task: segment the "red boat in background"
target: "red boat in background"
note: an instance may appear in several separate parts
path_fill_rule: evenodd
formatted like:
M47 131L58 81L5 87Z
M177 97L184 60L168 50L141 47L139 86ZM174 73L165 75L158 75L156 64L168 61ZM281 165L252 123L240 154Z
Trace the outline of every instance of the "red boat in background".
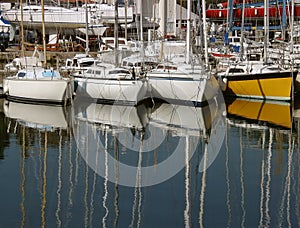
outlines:
M218 4L218 8L212 9L214 8L208 8L206 11L206 17L210 19L227 19L229 8L224 8L222 7L227 7L227 1L226 3L222 3ZM263 21L264 13L264 7L262 6L256 6L252 7L252 6L244 9L244 15L245 19L262 19ZM271 5L269 8L269 18L272 19L279 18L282 16L283 10L283 6L281 5L275 6L277 5ZM233 8L232 10L233 14L233 18L238 19L242 19L242 9L240 8ZM294 9L294 16L295 18L300 17L300 4L295 4ZM286 16L290 16L291 12L291 8L290 6L286 6Z
M207 9L206 12L206 17L208 18L215 19L219 18L220 19L227 19L227 14L228 16L229 9L225 8L226 9ZM237 9L234 9L233 12L233 17L237 17L236 16Z

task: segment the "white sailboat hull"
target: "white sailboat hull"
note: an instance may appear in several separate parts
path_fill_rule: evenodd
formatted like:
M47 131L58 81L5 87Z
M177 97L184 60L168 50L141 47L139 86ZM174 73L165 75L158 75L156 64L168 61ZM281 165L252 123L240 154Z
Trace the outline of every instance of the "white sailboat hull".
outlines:
M197 106L205 103L215 97L218 91L218 83L214 77L207 78L195 79L188 77L178 77L173 75L169 77L162 76L161 74L156 74L150 73L148 74L150 87L150 92L149 96L161 99L169 103L189 103Z
M5 93L8 99L13 100L18 100L33 103L31 102L44 103L61 104L68 103L72 96L73 90L72 92L73 85L72 81L68 79L49 80L43 79L38 80L36 79L22 79L11 77L12 78L7 78L3 80L4 93Z
M76 96L86 96L90 98L99 103L123 104L134 105L138 104L142 100L143 100L146 94L147 90L147 85L144 80L123 80L100 78L89 78L79 77L74 79L78 85L76 92Z

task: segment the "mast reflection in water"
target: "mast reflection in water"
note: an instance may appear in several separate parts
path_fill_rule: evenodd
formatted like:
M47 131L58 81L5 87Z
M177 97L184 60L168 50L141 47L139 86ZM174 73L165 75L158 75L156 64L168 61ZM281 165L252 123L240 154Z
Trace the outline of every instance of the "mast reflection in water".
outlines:
M114 107L102 104L87 103L68 108L17 103L3 101L3 108L0 114L0 136L1 226L6 227L179 227L297 227L299 223L299 194L298 119L292 116L293 110L288 103L272 103L247 100L235 100L224 107L217 102L207 107L192 109L185 106L162 103L145 104L135 107L122 106ZM161 183L145 186L149 181L144 168L150 166L154 174L160 172L160 164L175 154L174 149L178 150L184 166L172 176ZM125 187L124 183L127 173L120 172L124 164L135 168ZM190 118L191 112L196 114L197 119ZM222 141L222 129L226 140Z

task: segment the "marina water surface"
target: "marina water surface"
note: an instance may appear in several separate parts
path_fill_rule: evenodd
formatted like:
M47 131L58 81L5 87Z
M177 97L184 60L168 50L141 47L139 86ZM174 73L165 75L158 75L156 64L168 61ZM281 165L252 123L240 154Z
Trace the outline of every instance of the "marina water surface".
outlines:
M266 102L247 100L236 100L224 103L216 99L207 106L198 108L157 102L134 107L78 102L67 108L56 106L35 105L11 102L1 99L0 126L0 171L1 193L0 197L1 227L299 227L299 160L299 126L297 110L288 103Z

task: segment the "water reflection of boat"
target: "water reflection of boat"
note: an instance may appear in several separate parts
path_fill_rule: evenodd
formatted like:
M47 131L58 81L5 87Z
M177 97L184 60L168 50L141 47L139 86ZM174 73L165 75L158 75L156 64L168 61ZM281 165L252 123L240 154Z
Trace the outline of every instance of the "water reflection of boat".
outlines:
M206 167L210 165L216 157L222 144L223 138L221 134L225 132L217 126L221 125L215 120L222 116L223 111L218 104L217 99L214 102L204 107L195 107L162 103L155 103L149 107L144 103L137 106L107 105L92 103L74 105L73 129L78 149L85 160L94 171L113 182L117 182L122 185L131 186L136 186L137 180L140 186L146 186L156 184L163 180L167 180L184 168L185 164L184 151L188 150L188 160L191 158L199 145L204 145L208 148L209 160ZM116 159L112 148L107 149L107 145L114 145L113 148L117 148L122 147L122 151L128 155L122 156L120 160ZM109 165L117 162L120 165L117 171L113 168L109 168L109 175L105 172L107 164L103 161L107 161ZM145 162L147 161L147 167L144 166L138 181L135 177L137 172L141 172L138 168L141 161ZM165 159L166 153L164 153L165 144L171 145L167 150L173 151L170 155L170 159ZM170 168L168 172L164 172L159 176L153 166L157 167L159 171ZM198 167L201 172L203 168L203 159ZM152 155L150 159L145 159L144 156L150 156L149 153ZM174 161L179 162L174 165ZM127 166L128 162L132 166Z
M116 105L101 104L95 103L82 102L80 105L75 105L74 109L74 113L76 120L85 121L91 124L95 124L95 125L104 127L104 128L108 127L114 129L130 128L139 130L143 130L147 122L147 111L145 106L143 105L134 106Z
M299 157L294 153L295 147L296 134L291 131L292 127L291 110L290 104L282 102L278 103L261 102L256 100L236 100L227 106L229 124L226 143L226 153L225 165L227 192L226 197L226 201L228 217L227 227L233 227L237 226L246 227L259 226L259 227L282 226L288 226L293 223L298 223L289 214L299 210L298 206L291 203L299 192L292 190L292 185L297 185L298 174L297 170ZM250 216L254 220L249 222L249 212L254 208L260 208L257 212L257 216ZM240 201L239 210L237 214L237 202ZM274 207L272 202L276 201L278 206Z
M20 123L28 127L35 128L50 130L57 129L55 128L67 129L69 125L68 122L68 113L66 107L59 106L45 105L40 105L28 104L16 102L12 102L6 101L3 106L4 112L6 116L12 119L16 119Z
M14 176L19 182L19 194L15 202L19 202L19 212L16 208L20 217L20 223L22 227L31 222L33 213L35 217L35 226L45 226L51 222L48 216L48 209L55 212L55 217L57 224L61 223L60 213L63 200L61 196L62 188L62 180L64 175L68 175L62 167L66 168L68 164L67 155L71 157L70 153L63 153L69 143L71 135L69 129L69 112L68 107L26 104L4 100L3 105L3 111L9 123L5 126L7 133L18 139L14 150L21 152L17 156L19 163L14 169ZM67 189L72 191L72 185ZM57 197L53 197L56 193ZM35 209L35 213L31 212Z
M154 127L162 131L166 131L174 137L178 137L185 140L185 151L187 146L189 149L188 155L191 157L197 146L198 142L203 142L204 147L203 149L207 154L207 158L201 160L199 167L199 172L202 172L210 166L218 154L223 142L225 135L225 120L223 115L225 112L225 102L217 97L207 105L202 107L194 107L182 105L176 105L165 103L159 104L157 108L151 115L151 119L149 125Z
M292 129L292 122L291 105L287 102L265 101L253 99L235 99L233 102L227 105L227 114L228 120L237 125L242 125L245 127L276 127L284 129Z
M216 116L218 111L217 108L217 102L214 100L211 104L198 108L182 105L178 105L166 103L158 103L155 108L151 115L151 124L157 127L163 128L168 130L178 135L186 135L193 136L206 135L207 131L211 128L212 122Z

